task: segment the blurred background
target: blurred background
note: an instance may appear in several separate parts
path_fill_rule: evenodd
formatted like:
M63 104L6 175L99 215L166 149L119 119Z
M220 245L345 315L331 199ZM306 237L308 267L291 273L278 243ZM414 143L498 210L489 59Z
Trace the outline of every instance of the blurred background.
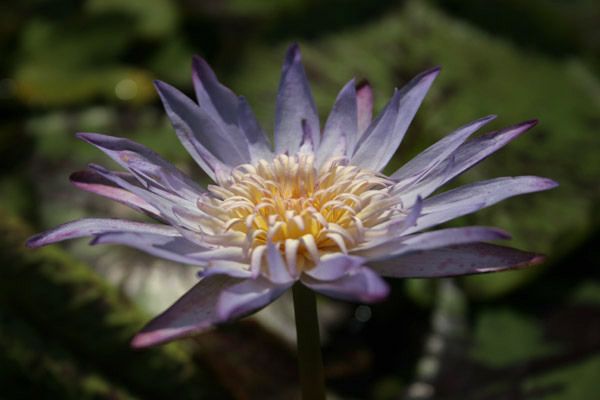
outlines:
M600 398L600 274L599 255L600 143L600 7L595 0L516 1L268 0L67 0L55 1L29 0L3 4L0 23L0 399L294 399L298 396L293 317L287 296L253 317L174 344L143 350L130 350L128 343L137 330L195 283L194 271L119 246L89 247L84 239L34 250L24 248L24 240L34 233L73 219L94 216L140 218L129 209L70 186L68 175L92 162L109 167L116 166L96 149L73 137L76 132L96 132L129 138L147 145L204 184L208 182L177 140L151 83L160 78L192 95L191 58L196 53L208 60L222 82L247 98L267 132L273 127L275 96L285 48L293 41L300 42L305 66L323 122L339 90L352 77L371 81L378 112L398 87L423 70L442 64L442 71L416 117L388 172L459 126L488 114L499 114L485 132L537 117L539 125L463 176L456 184L506 175L540 175L555 179L562 185L553 191L513 198L454 223L498 226L514 234L510 246L549 254L546 263L527 270L456 279L390 281L393 293L385 303L365 306L319 298L327 384L332 399L583 400Z

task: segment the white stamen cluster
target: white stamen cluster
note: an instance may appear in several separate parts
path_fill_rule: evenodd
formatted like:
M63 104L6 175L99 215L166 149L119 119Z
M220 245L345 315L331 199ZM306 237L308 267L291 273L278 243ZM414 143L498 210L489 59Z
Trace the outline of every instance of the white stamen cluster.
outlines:
M364 170L354 166L348 166L345 158L331 159L317 172L314 156L298 152L295 156L279 155L270 163L262 159L256 166L247 164L237 167L227 179L220 180L219 185L207 187L212 194L199 199L198 206L209 218L205 223L202 231L207 232L206 228L215 233L206 237L213 245L241 247L248 260L252 271L258 273L262 266L268 242L273 242L279 249L290 271L296 273L314 267L324 253L343 252L386 234L384 227L399 213L403 214L399 199L390 195L387 189L394 183L380 173Z

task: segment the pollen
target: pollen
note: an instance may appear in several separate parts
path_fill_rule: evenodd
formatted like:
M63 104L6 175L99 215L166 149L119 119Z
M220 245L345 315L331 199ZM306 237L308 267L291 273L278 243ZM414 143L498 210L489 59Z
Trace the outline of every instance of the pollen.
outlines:
M206 240L217 246L240 246L247 258L250 269L254 272L259 273L266 253L267 242L273 242L279 249L290 271L295 273L314 267L325 253L346 252L374 238L394 215L402 212L400 201L389 193L389 189L394 182L380 173L347 165L346 158L334 158L325 163L320 169L316 169L314 156L298 152L295 156L279 155L270 163L262 159L255 165L246 164L237 166L228 177L219 179L219 185L208 186L209 192L198 200L198 207L207 216L204 228Z

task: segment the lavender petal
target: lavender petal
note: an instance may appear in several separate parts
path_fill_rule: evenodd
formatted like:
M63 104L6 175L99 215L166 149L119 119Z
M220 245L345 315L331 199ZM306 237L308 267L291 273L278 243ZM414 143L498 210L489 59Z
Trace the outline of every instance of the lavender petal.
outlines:
M326 255L321 258L321 262L312 269L305 272L304 273L317 280L322 281L331 281L336 280L347 274L355 272L367 261L364 258L337 253L339 254Z
M318 280L307 274L303 274L301 279L302 283L317 292L336 299L360 303L369 303L381 301L386 298L389 293L389 287L384 280L370 269L366 267L361 267L356 269L353 273L344 275L338 279L325 281Z
M322 141L317 154L317 168L321 166L329 159L337 155L342 155L344 156L353 154L357 135L357 99L354 78L343 87L335 101L331 111L324 127ZM342 136L346 138L345 154L337 154L338 145Z
M206 330L218 323L218 317L216 311L216 307L219 296L222 291L239 283L241 280L224 275L214 275L201 280L174 304L144 327L134 338L131 343L133 347L140 348L167 342L176 339Z
M484 134L469 141L461 145L455 153L455 163L446 180L449 181L483 160L537 124L537 120L529 120L504 129Z
M320 132L318 115L315 102L302 64L300 51L297 44L292 44L286 54L277 95L275 117L274 132L275 154L287 153L291 155L296 153L300 145L301 139L303 137L302 120L306 120L312 132ZM315 134L314 145L318 150L320 137Z
M245 136L247 141L252 163L257 163L261 158L269 162L273 160L273 153L271 149L271 143L265 132L260 125L251 108L244 97L240 96L238 100L238 122L241 129Z
M219 296L217 304L217 312L219 321L223 322L242 317L257 311L274 301L290 287L294 283L293 281L279 285L272 282L268 279L261 276L255 279L247 279L237 284L224 289Z
M372 269L382 276L398 278L434 278L485 273L524 267L541 262L546 258L542 255L502 246L485 243L473 243L440 248L383 261L369 263Z
M430 169L450 156L469 136L496 117L494 114L477 120L463 126L452 133L446 136L425 150L415 157L392 174L391 177L402 180L419 173L425 170Z
M185 95L173 87L161 81L155 81L156 88L161 98L166 111L179 138L190 154L208 174L214 177L214 172L218 165L231 169L240 164L248 163L250 159L248 148L240 145L240 139L245 141L240 132L239 137L228 131L223 131L210 115Z

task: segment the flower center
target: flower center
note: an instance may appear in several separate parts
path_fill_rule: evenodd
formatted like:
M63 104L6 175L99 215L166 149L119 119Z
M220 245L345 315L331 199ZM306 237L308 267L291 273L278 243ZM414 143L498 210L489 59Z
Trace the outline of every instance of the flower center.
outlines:
M198 208L219 223L220 231L212 236L212 244L227 246L240 246L248 257L252 270L260 269L268 241L273 242L280 250L288 267L297 272L314 267L324 253L341 252L345 253L369 239L376 227L384 223L400 211L396 207L399 201L388 194L387 189L393 182L381 174L346 165L346 158L333 158L317 171L314 156L298 152L295 156L278 155L271 164L261 159L256 166L247 164L236 167L228 178L219 180L219 186L211 185L207 187L213 196L206 195L198 201Z

